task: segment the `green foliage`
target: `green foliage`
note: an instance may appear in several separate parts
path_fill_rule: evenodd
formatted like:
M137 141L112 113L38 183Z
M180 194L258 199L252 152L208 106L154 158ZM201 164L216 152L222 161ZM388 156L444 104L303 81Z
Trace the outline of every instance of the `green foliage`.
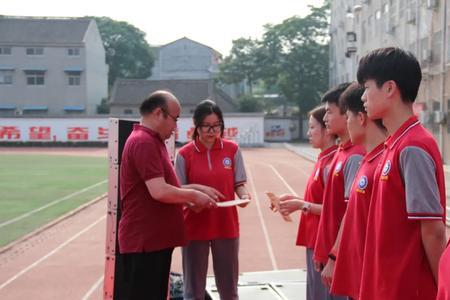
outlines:
M250 95L243 95L239 97L239 108L240 112L262 112L263 108L263 105L260 99L256 97L254 97Z
M109 103L107 98L102 98L101 102L97 107L97 113L100 114L109 114L110 110Z
M106 62L109 67L108 83L110 87L117 78L146 78L150 76L154 61L153 53L149 45L145 39L145 33L127 22L113 20L107 17L95 17L104 45L106 53Z
M320 102L320 96L328 87L329 50L328 45L329 10L331 4L327 1L320 7L310 7L310 14L304 17L294 16L285 20L281 24L271 25L265 25L265 32L261 40L241 39L233 41L233 47L229 56L225 58L221 66L221 80L228 83L237 82L245 80L251 85L258 80L262 80L266 86L274 86L288 102L297 105L302 115Z
M258 77L258 71L260 66L259 59L259 45L257 41L252 39L241 38L233 41L233 45L229 57L228 55L220 65L219 81L230 84L231 83L238 83L244 80L248 83L251 95L254 82Z

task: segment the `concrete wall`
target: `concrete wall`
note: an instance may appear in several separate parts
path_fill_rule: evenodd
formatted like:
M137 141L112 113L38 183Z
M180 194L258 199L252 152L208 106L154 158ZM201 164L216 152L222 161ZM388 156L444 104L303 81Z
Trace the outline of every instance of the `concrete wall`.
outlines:
M186 38L184 38L161 47L154 66L150 80L181 79L207 79L211 78L211 73L214 73L218 71L218 67L219 55L213 49L195 42Z

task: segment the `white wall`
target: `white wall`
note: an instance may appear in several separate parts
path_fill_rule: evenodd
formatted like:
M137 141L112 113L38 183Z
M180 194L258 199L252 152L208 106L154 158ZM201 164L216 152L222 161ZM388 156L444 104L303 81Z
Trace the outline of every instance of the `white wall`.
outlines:
M108 127L109 125L108 118L97 118L0 118L0 142L38 141L47 142L51 141L64 142L108 141ZM237 115L224 116L226 125L225 132L225 137L234 140L240 144L245 145L256 145L263 144L264 140L264 118L262 114L235 114ZM187 142L190 138L193 128L192 118L188 117L182 117L178 122L178 127L177 140L181 142Z

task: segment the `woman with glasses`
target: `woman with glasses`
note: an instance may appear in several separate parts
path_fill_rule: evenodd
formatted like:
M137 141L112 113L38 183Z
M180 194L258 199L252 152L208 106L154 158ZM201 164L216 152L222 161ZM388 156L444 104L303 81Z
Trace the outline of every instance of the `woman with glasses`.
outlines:
M205 291L209 252L211 248L213 266L216 283L221 299L238 299L237 291L238 277L239 221L236 206L207 209L197 212L195 205L184 208L184 214L187 231L188 245L182 248L183 263L184 299L205 299ZM237 144L231 141L223 139L224 125L223 115L219 107L212 100L204 100L198 104L195 110L193 119L195 127L192 141L180 149L175 162L176 171L182 185L192 185L199 184L213 187L225 196L217 201L234 200L236 195L242 199L251 199L245 185L246 181L246 175L242 156Z

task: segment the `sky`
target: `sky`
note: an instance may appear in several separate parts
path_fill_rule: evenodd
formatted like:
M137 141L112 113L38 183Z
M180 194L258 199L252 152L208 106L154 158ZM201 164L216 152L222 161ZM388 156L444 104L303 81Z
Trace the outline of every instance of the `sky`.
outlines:
M37 1L23 0L2 0L0 6L0 15L28 16L70 17L95 16L106 16L116 20L128 22L146 33L146 38L150 45L163 45L183 37L189 38L212 47L224 55L228 54L232 45L232 40L244 37L260 38L264 31L263 25L280 23L285 19L295 15L304 16L308 14L308 5L321 6L322 0L220 0L171 0L149 1L128 0L124 1L86 0L69 1L41 0Z

